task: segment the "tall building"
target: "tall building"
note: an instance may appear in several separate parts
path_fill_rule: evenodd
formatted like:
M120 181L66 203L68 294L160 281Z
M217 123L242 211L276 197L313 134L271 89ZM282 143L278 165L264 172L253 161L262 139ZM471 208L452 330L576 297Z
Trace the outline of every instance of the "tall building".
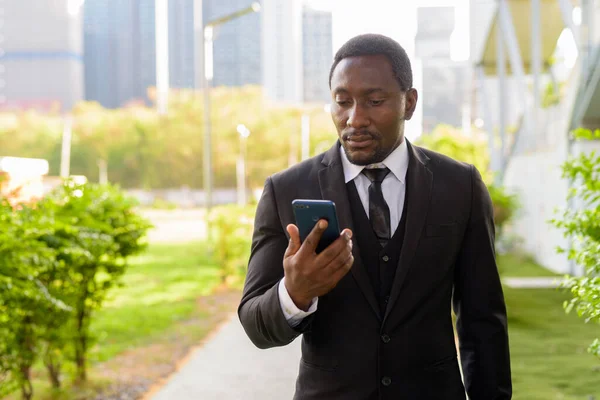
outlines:
M214 68L213 86L241 86L249 84L258 85L262 83L262 53L261 30L262 14L265 8L263 0L263 11L242 16L226 23L215 29L214 36L213 56ZM203 11L203 18L206 22L250 6L254 0L204 0Z
M267 97L279 103L288 104L297 104L305 102L329 102L328 75L333 56L332 41L332 12L314 9L301 0L263 0L262 9L263 77L262 81Z
M423 133L429 133L439 124L446 124L456 127L463 127L463 113L468 102L471 85L471 76L468 61L453 61L452 56L451 37L456 28L455 16L456 12L455 7L423 7L417 9L418 30L415 39L415 49L416 57L421 61L423 86L420 97L423 105Z
M20 0L2 2L2 10L0 28L0 100L0 109L17 109L32 108L45 110L58 106L61 111L69 111L74 104L82 99L84 94L83 75L83 50L81 30L81 15L79 7L74 2L56 1Z
M85 83L87 100L96 101L108 108L120 107L130 102L147 100L147 89L156 83L155 49L155 24L154 1L140 0L87 0L84 5Z
M174 1L170 0L168 4L169 57L169 79L171 88L191 88L195 87L194 33L194 0L180 0Z
M303 8L302 39L303 61L303 102L310 102L331 103L331 98L328 83L329 71L333 60L332 13L327 11L314 9L306 5Z
M302 40L302 0L262 0L262 42L263 52L262 81L265 93L267 97L280 103L297 104L301 103L303 99Z

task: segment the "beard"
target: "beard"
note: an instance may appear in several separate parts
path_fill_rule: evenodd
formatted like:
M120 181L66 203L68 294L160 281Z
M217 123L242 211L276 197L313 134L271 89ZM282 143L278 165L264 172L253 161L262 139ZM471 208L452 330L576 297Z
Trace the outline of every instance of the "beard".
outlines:
M366 151L355 151L349 150L343 143L342 146L346 155L348 159L351 163L356 165L363 166L379 163L383 161L392 151L382 148L377 142L377 145L374 149L370 150L371 154L366 154L365 155Z

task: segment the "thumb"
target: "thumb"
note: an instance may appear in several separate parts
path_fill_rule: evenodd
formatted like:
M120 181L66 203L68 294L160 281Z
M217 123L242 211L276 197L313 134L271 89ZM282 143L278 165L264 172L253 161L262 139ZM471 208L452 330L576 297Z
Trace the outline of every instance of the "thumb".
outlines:
M290 240L287 248L285 254L285 258L292 256L297 253L301 246L299 231L296 225L290 223L286 228L286 229L290 236Z

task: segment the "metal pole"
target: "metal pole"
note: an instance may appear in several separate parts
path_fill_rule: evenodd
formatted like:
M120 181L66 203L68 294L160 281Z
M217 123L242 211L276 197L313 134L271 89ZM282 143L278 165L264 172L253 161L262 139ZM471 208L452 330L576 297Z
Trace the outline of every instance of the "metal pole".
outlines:
M204 31L203 12L203 0L194 0L194 8L193 12L194 26L194 68L195 72L194 77L195 85L195 89L198 90L202 89L204 84Z
M204 83L203 87L204 105L204 151L203 164L204 180L205 202L206 209L208 214L212 207L212 162L211 125L211 112L210 91L213 68L212 52L213 46L212 35L213 31L212 27L206 27L204 30Z
M168 34L168 0L156 0L155 5L155 32L156 54L156 65L157 107L159 114L166 114L168 107L169 83L169 57Z
M485 75L483 66L479 66L477 69L477 77L479 89L479 94L480 102L484 118L484 126L488 136L488 149L490 156L490 170L495 173L495 180L497 184L500 184L499 179L500 177L498 173L501 165L498 161L498 152L496 148L494 126L492 114L490 107L488 94L485 85Z
M532 143L536 143L540 140L538 129L538 111L540 107L540 93L541 95L540 81L542 65L541 44L541 0L531 0L531 50L531 73L533 77L533 110L531 118L531 134Z
M246 205L246 166L246 137L240 134L240 149L238 157L237 169L238 191L238 205L242 206Z
M506 59L505 55L504 42L501 25L502 13L499 11L499 20L497 26L496 38L497 62L498 87L499 93L499 101L498 116L499 124L500 146L500 150L498 153L498 159L500 167L498 180L502 182L504 177L505 161L505 148L506 126ZM503 0L499 0L501 4Z
M301 153L302 151L301 159L304 160L308 159L310 156L310 116L305 114L306 115L302 115L301 124L301 144L302 142Z
M99 183L102 184L106 184L108 183L107 162L107 161L103 159L99 159L98 161L99 173Z
M61 155L60 172L60 176L63 178L68 178L70 175L70 156L71 152L72 132L72 119L71 115L66 115L64 123L62 141Z
M518 136L522 135L526 135L525 140L531 140L526 136L529 136L530 118L530 103L529 99L530 93L525 81L525 73L516 33L512 18L511 12L508 5L507 0L499 0L499 5L498 9L499 17L499 21L508 56L511 67L512 73L518 85L519 98L521 102L522 113L522 125L519 132L515 132L515 143L512 144L513 148L523 139ZM508 159L506 154L503 159L506 166Z

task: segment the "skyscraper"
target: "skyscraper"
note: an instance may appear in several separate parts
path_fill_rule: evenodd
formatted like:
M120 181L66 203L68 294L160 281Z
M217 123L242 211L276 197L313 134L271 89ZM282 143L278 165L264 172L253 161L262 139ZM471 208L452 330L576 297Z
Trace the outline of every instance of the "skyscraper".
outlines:
M263 22L262 29L263 51L263 85L267 97L280 103L329 102L329 92L327 86L329 69L332 59L332 14L328 11L318 10L311 7L302 0L263 0L262 5Z
M58 105L62 111L69 111L76 102L83 98L83 54L81 31L81 15L76 3L68 2L56 2L32 0L20 0L2 2L3 12L0 16L0 109L15 109L32 108L45 110Z
M249 84L259 85L263 82L261 74L263 61L261 57L262 51L261 30L262 13L265 9L263 4L263 11L242 16L217 27L214 33L215 37L213 50L214 64L214 71L213 86L241 86ZM206 22L245 8L251 5L254 0L204 0L203 18Z
M267 97L280 103L301 103L303 99L302 40L302 0L262 0L262 36L263 54L262 83Z
M421 100L423 104L423 133L431 132L438 124L447 124L460 128L463 124L463 111L471 86L469 65L467 61L460 62L452 60L451 37L456 28L455 15L456 11L454 7L423 7L417 9L418 28L415 40L415 47L416 57L421 60L423 85Z
M98 102L106 107L113 108L122 106L129 102L138 101L147 101L147 88L155 85L156 79L155 54L155 44L154 1L140 0L87 0L84 6L84 27L86 99Z
M194 35L194 0L179 0L175 1L169 1L168 5L169 19L168 25L169 29L169 78L171 88L193 88L195 84Z
M327 11L314 9L304 4L303 10L302 39L303 61L303 102L309 102L328 103L331 101L328 86L328 81L329 71L333 58L332 17L332 13Z

